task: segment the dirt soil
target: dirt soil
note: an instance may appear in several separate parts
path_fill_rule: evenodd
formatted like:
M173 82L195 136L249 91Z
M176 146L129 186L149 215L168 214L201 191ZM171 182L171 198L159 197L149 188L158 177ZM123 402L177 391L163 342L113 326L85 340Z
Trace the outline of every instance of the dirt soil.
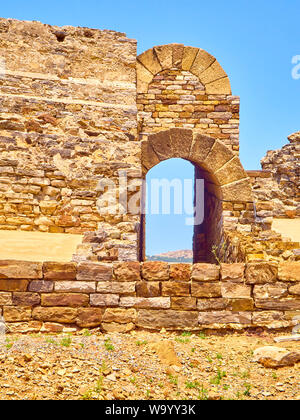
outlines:
M0 400L42 399L65 400L75 399L94 400L158 400L198 400L212 399L257 400L300 400L300 363L294 366L277 369L269 369L251 361L254 349L267 345L273 345L295 350L300 348L299 342L275 344L273 340L275 335L264 333L232 333L224 335L213 335L163 332L157 333L138 331L127 334L103 334L96 330L92 332L85 331L76 334L46 335L4 335L0 344Z
M76 251L77 245L82 243L83 236L81 235L60 234L36 232L8 231L0 231L0 260L15 260L41 262L48 261L66 262L71 260L73 255Z

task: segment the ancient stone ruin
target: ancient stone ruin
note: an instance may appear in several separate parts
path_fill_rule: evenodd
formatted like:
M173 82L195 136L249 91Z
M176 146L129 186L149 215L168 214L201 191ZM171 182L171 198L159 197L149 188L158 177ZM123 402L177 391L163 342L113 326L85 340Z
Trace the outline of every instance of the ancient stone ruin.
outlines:
M0 74L0 229L57 233L83 234L84 238L70 263L0 261L0 311L9 327L17 331L62 331L65 325L76 327L99 327L104 330L128 331L137 327L156 329L248 328L253 327L283 328L295 325L294 317L300 312L300 278L299 245L272 230L273 217L300 218L299 195L299 153L300 133L291 134L289 144L280 150L269 152L262 162L262 171L245 171L239 159L239 97L232 95L230 81L218 61L205 50L179 44L156 46L137 57L137 42L118 32L69 27L60 28L39 23L0 19L1 67ZM169 158L180 158L190 161L195 167L195 179L205 179L205 222L194 227L194 265L145 262L145 218L142 213L143 193L142 182L151 168Z

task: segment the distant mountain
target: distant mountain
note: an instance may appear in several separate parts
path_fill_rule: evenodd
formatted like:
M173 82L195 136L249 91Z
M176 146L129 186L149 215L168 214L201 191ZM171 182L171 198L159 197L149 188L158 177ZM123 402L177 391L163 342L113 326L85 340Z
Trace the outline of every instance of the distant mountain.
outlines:
M193 261L193 251L191 250L179 250L177 251L171 251L152 256L147 256L147 260L150 261L163 261L167 262L188 263L192 263Z

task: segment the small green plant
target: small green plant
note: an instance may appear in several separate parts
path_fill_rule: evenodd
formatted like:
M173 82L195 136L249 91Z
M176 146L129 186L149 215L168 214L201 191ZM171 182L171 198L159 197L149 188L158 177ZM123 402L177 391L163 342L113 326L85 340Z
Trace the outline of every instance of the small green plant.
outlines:
M250 396L251 385L248 383L244 383L245 391L243 393L244 396Z
M71 337L65 337L60 341L60 345L64 347L70 347L72 343L72 341Z
M216 376L211 378L210 381L211 384L215 385L219 385L224 377L228 376L227 375L225 371L221 371L220 369L217 370L217 374Z
M218 360L222 360L223 358L222 354L218 353L217 352L216 357Z
M199 334L199 338L202 339L206 339L207 337L205 333L206 332L200 332Z
M184 332L180 335L182 335L182 337L191 337L192 336L192 332Z
M46 343L56 345L57 343L54 339L50 338L47 338L45 339Z
M7 343L6 346L6 347L9 351L13 346L13 343Z
M169 376L168 374L170 383L177 386L178 384L178 377L174 377L174 376L170 374Z
M189 389L198 389L200 386L200 384L196 381L192 382L186 382L186 388Z
M222 262L224 262L224 260L226 253L228 247L226 242L224 240L221 247L219 247L216 245L212 246L212 253L214 256L217 263L221 266Z
M85 337L90 337L92 335L90 331L88 329L84 329L82 335Z
M278 379L278 377L276 373L274 373L276 372L272 373L272 378L274 379Z
M208 400L208 393L207 388L206 390L202 384L199 390L198 400Z
M175 341L182 344L187 344L191 341L190 340L189 338L184 338L186 339L183 338L177 337L176 336Z
M148 342L143 340L144 341L138 341L137 340L136 345L140 347L141 346L143 346L148 344Z
M250 372L249 371L245 371L243 372L242 372L241 376L243 379L250 378Z
M137 382L137 378L136 377L132 377L131 379L130 377L130 381L133 385L134 384Z
M193 353L195 353L196 349L197 348L192 348L191 351Z
M231 387L228 385L224 385L223 388L225 390L227 390Z
M104 345L107 351L114 351L115 349L112 343L111 344L111 339L109 338L104 341Z

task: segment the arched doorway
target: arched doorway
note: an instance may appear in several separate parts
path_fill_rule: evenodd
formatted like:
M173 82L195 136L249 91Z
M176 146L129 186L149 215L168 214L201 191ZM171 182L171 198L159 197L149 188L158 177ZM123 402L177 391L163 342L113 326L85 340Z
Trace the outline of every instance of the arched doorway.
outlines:
M188 129L175 128L147 136L147 140L142 142L142 163L144 178L149 170L163 161L173 158L181 158L189 161L195 165L195 184L204 185L202 191L204 199L204 218L201 223L195 217L193 247L193 262L215 262L222 245L225 230L236 230L239 222L234 216L234 211L227 211L228 207L234 209L234 205L246 207L248 203L253 203L252 192L248 177L241 164L238 157L233 155L232 151L219 141ZM145 260L145 218L143 214L141 226L140 249L140 259ZM196 199L196 211L199 204ZM195 200L199 193L195 192Z

